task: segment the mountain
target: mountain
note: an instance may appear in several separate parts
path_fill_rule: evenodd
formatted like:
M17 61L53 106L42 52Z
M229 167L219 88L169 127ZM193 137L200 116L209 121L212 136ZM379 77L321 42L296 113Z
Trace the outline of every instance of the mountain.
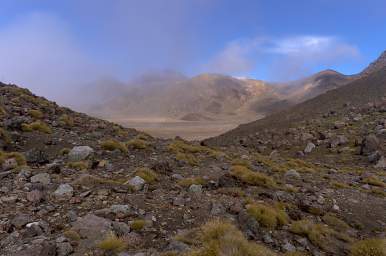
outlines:
M386 181L383 174L386 167L385 151L386 101L366 103L370 100L378 100L384 92L384 70L380 70L351 84L326 92L316 103L302 103L307 109L302 114L312 114L310 122L295 122L292 129L268 125L257 130L241 144L237 142L222 148L205 146L180 139L158 139L141 132L64 108L15 85L0 84L0 255L12 256L149 255L214 255L280 256L289 255L383 255L386 223ZM225 95L245 96L230 84ZM323 116L308 107L317 108L322 106L323 110L335 110ZM285 112L291 120L299 110ZM340 104L324 105L334 100L336 96ZM341 106L349 98L354 101L351 105ZM198 77L199 87L207 77Z
M304 102L298 104L285 110L274 113L260 120L239 126L235 129L216 138L210 139L206 142L210 144L222 144L232 143L238 140L242 137L247 137L254 134L261 129L274 128L278 130L283 129L287 129L293 125L308 120L319 117L329 112L339 111L348 105L353 107L357 107L369 102L373 102L381 100L386 94L386 71L385 52L378 59L362 72L356 75L350 77L346 77L334 72L331 78L331 72L323 75L323 82L317 88L334 88Z

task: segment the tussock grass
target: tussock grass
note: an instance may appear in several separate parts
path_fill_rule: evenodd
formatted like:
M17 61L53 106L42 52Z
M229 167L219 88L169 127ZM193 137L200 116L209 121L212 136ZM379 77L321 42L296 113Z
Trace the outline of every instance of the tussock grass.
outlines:
M126 242L123 238L119 238L113 233L109 233L106 238L98 244L98 247L106 252L110 253L117 254L125 250L127 247L128 246Z
M328 213L322 217L322 220L328 225L334 229L338 231L345 231L349 229L350 227L347 223L337 217L333 214L332 213Z
M32 118L37 119L41 119L45 116L44 115L40 110L32 109L28 111L28 113Z
M0 151L0 165L2 165L7 159L11 159L13 158L15 159L18 166L23 166L27 164L25 157L23 154L16 152L8 152Z
M129 140L126 144L127 146L134 149L141 150L146 149L148 146L148 142L142 139L137 138L133 138L135 139Z
M183 187L188 187L194 184L197 185L203 185L207 182L201 177L192 177L188 178L182 179L178 181L178 185L182 186Z
M271 229L275 229L278 226L284 225L288 223L289 219L285 211L284 210L279 208L280 207L275 207L260 203L253 203L255 204L250 204L246 205L247 213L254 218L263 226Z
M102 149L109 151L119 150L120 151L123 153L127 153L128 151L127 146L125 144L115 140L111 139L107 140L106 140L102 142L101 141L101 145Z
M79 170L81 170L79 171L88 169L89 165L89 162L87 161L79 161L75 162L71 162L67 164L67 168L68 167L72 169Z
M133 220L130 225L130 228L135 231L139 231L143 229L145 227L146 223L146 221L142 219L135 219L137 220Z
M178 139L177 139L168 145L168 150L176 154L178 153L193 154L200 153L205 154L211 157L219 157L223 155L225 155L221 152L205 146L198 145L194 145L182 140Z
M379 177L375 176L372 176L368 177L362 180L363 183L366 183L370 185L381 187L386 187L386 183L382 181Z
M275 188L278 186L275 180L269 176L263 173L251 171L250 169L244 166L236 165L232 167L231 172L230 174L241 181L250 185L267 187L268 188Z
M386 256L386 239L365 239L367 240L362 240L354 243L352 244L350 256Z
M22 129L24 132L28 132L37 131L48 134L52 133L52 131L50 127L45 123L41 121L36 121L29 124L22 124Z
M74 241L78 241L82 239L81 238L79 234L75 231L70 229L71 230L68 230L64 232L63 233L64 236L70 240Z
M1 128L0 129L0 139L2 139L6 144L10 144L12 141L12 140L8 133L5 129Z
M59 124L62 126L69 127L73 127L74 125L74 119L70 116L68 114L64 114L59 117Z
M148 168L144 168L144 167L142 168L138 168L135 172L135 176L138 176L145 180L148 183L153 183L157 181L158 177L157 173L156 173L152 170Z
M300 220L292 223L290 229L291 232L300 235L307 237L314 245L319 247L324 250L326 250L330 247L333 240L337 239L348 242L352 240L343 233L337 232L326 225L320 224L316 224L308 220Z
M216 220L208 222L201 227L198 232L198 244L196 248L182 255L187 256L276 256L277 254L266 247L253 242L248 241L240 231L232 224L226 221Z
M178 152L176 155L176 160L184 162L192 166L197 166L199 163L199 161L193 154L185 153Z

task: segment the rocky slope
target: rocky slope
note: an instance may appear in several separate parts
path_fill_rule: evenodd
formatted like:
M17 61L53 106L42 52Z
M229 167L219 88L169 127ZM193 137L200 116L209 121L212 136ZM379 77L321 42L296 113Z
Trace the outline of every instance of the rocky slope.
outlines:
M371 104L355 104L355 108L347 105L332 112L327 110L322 117L315 116L314 120L297 123L295 127L278 131L266 128L253 136L260 142L251 144L247 138L239 143L222 148L213 148L180 140L160 140L139 132L62 108L19 87L0 84L1 99L0 162L0 255L14 256L83 255L197 255L248 255L252 256L281 255L385 255L386 199L385 171L386 163L383 156L385 121L385 102L380 100Z

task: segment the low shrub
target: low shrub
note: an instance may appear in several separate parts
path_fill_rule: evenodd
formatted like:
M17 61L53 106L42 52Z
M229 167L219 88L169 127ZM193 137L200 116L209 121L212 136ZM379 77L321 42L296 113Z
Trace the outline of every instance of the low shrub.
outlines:
M49 134L53 132L52 131L50 127L45 123L41 121L35 121L35 122L28 124L22 124L22 130L25 132L39 131L40 132Z
M267 175L263 173L251 171L250 169L244 166L236 165L232 166L231 173L232 176L247 184L257 186L261 186L269 188L276 188L277 184L274 179Z
M140 177L146 181L148 183L155 183L153 182L157 181L158 177L157 173L156 173L152 170L148 168L140 168L136 170L135 175Z
M44 116L44 114L39 110L32 109L28 111L28 113L32 118L37 119L42 119Z
M111 139L107 140L106 140L102 142L101 141L101 145L102 149L110 151L118 150L122 152L123 153L127 153L128 151L128 150L125 144L115 140Z
M269 206L265 204L259 203L260 204L254 203L256 204L250 204L246 206L247 212L247 213L258 221L262 226L273 229L277 227L277 226L284 225L288 223L289 219L286 213L283 209L281 209L278 207Z
M106 238L98 244L98 247L103 250L107 252L117 254L123 251L127 248L127 244L125 240L123 238L119 238L113 233L109 233Z
M351 248L351 252L350 256L386 256L386 239L377 239L373 238L375 239L369 239L363 240L353 243L352 247Z

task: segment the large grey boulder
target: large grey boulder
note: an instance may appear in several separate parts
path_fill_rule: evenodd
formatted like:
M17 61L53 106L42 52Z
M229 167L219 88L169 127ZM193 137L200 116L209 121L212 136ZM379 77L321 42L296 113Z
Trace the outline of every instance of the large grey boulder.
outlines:
M141 190L146 182L145 181L145 180L138 176L135 176L135 177L129 180L128 183L131 187L132 186L135 191L137 191Z
M40 183L44 185L47 185L51 183L51 179L49 174L47 173L40 173L38 174L37 174L31 177L31 179L30 179L32 183Z
M54 196L58 198L71 198L73 195L73 187L71 185L67 184L61 184L59 186L54 193Z

